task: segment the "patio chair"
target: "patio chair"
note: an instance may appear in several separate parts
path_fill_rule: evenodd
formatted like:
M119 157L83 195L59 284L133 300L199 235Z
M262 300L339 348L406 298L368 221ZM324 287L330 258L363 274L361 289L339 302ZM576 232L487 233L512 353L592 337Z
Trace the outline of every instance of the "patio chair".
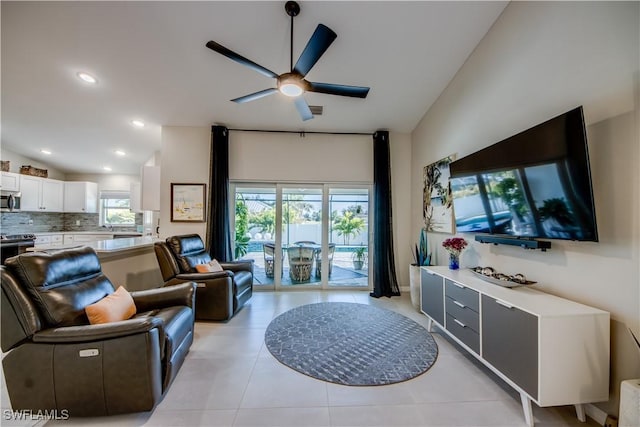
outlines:
M264 259L265 271L266 277L270 278L274 278L275 260L275 243L264 243L263 246ZM281 277L282 275L282 269L281 271Z
M314 259L315 249L311 247L300 246L296 247L291 247L287 249L289 264L289 271L292 282L302 282L310 280L313 263Z
M330 243L328 246L328 275L330 278L332 271L333 257L335 252L336 244ZM316 277L321 278L322 256L322 251L317 251L315 256L316 262Z

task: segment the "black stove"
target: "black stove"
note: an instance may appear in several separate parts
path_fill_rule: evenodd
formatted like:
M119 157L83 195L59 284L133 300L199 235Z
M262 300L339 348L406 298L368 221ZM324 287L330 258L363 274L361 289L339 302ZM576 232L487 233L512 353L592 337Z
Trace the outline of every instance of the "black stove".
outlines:
M35 241L36 237L34 234L13 234L15 235L0 234L0 243L11 243L15 242L28 241L30 240Z
M26 252L27 248L33 247L36 238L34 234L13 234L15 235L0 234L0 254L1 264L4 264L7 258Z

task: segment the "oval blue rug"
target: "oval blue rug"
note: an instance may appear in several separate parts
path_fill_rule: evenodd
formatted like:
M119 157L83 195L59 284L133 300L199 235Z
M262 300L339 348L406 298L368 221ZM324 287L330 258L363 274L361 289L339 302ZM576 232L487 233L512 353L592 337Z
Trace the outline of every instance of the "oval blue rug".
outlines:
M384 385L405 381L421 374L428 370L437 359L438 347L430 333L423 327L409 318L392 311L363 304L336 302L327 302L301 306L288 311L275 318L269 325L265 334L265 342L268 349L275 358L286 366L314 378L343 385L362 386Z

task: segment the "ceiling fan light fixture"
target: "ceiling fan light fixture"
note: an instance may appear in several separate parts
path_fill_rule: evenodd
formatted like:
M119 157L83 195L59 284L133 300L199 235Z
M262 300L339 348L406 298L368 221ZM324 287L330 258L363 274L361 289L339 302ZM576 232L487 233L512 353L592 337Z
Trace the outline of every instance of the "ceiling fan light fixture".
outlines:
M283 94L289 97L297 97L303 94L306 89L304 84L304 80L298 75L293 73L286 73L278 77L278 90Z
M298 84L294 83L286 83L280 85L279 89L281 93L289 97L296 97L302 95L303 91L303 90Z

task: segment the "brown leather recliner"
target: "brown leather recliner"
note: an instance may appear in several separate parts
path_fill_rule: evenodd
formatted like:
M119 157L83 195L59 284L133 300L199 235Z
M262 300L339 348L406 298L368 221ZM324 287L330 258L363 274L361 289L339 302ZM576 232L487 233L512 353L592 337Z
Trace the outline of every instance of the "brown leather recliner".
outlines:
M64 411L70 416L99 416L152 410L163 397L182 364L193 341L195 282L131 293L138 313L128 320L102 324L90 325L84 308L114 292L114 286L102 272L99 260L93 249L84 247L47 253L39 252L24 254L8 259L5 266L0 266L1 288L1 348L6 354L1 362L13 410Z
M229 320L251 298L253 290L253 260L245 261L223 262L219 263L225 271L217 272L200 273L196 271L195 265L209 263L211 258L198 234L175 236L167 238L165 242L156 242L154 247L165 285L170 285L187 281L193 281L197 283L196 299L196 320Z

